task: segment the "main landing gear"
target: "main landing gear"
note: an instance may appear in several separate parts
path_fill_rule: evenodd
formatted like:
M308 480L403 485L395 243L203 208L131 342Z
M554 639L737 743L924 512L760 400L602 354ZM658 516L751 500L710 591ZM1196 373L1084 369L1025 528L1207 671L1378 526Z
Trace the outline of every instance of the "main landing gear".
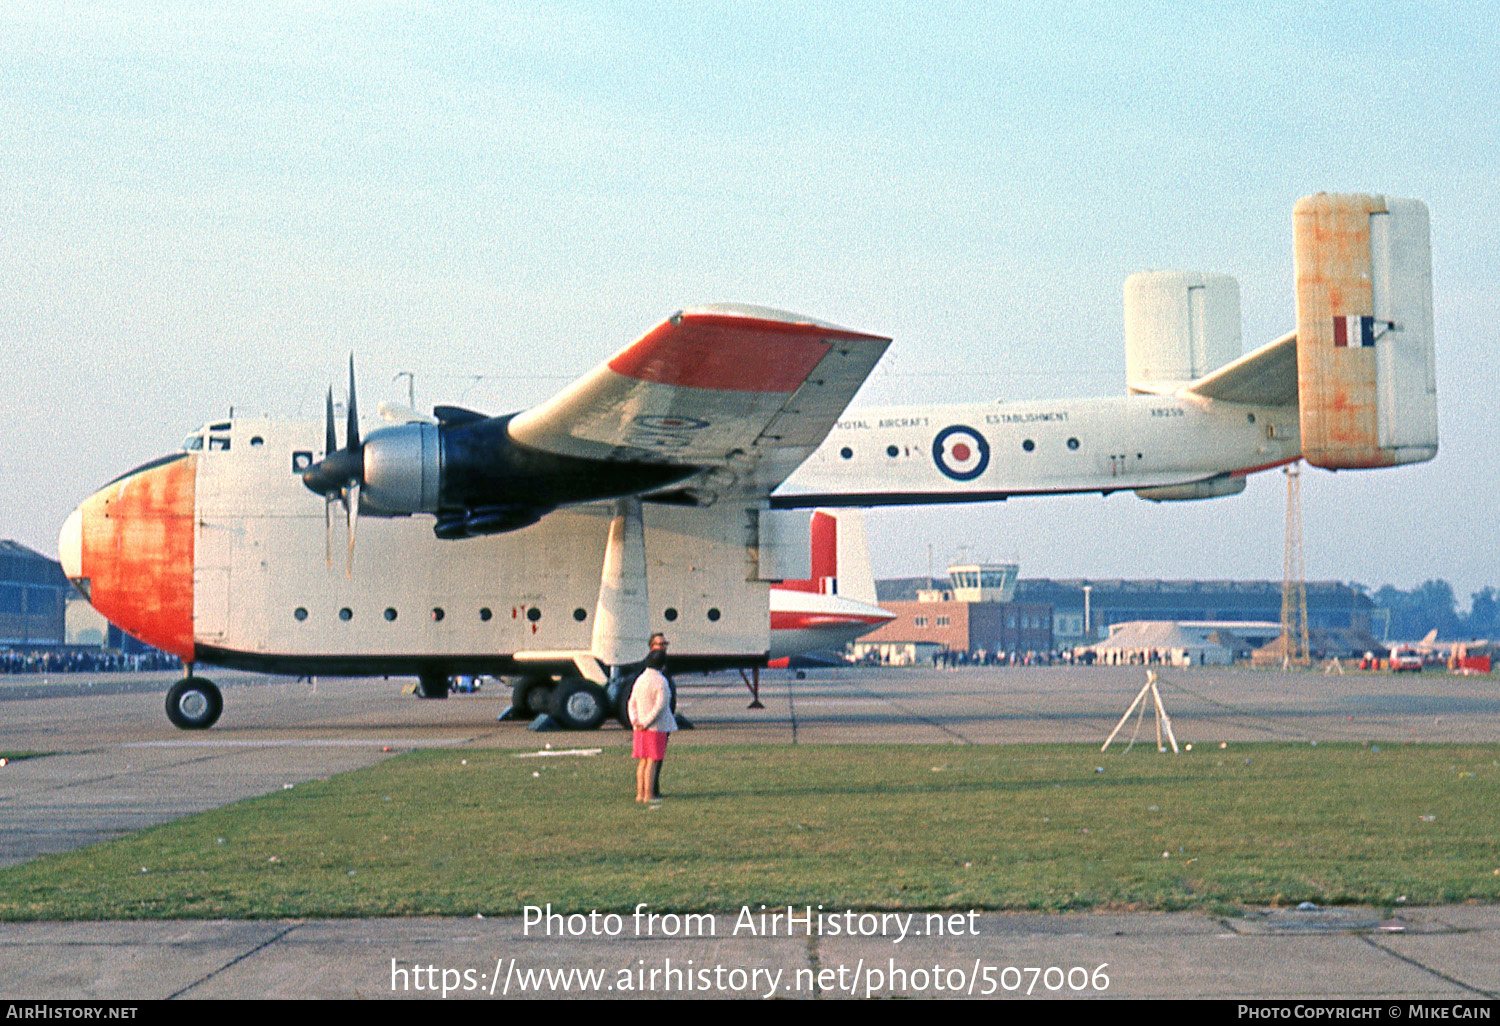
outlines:
M529 720L548 714L564 730L592 730L598 728L613 710L605 688L580 677L564 677L555 681L549 677L532 676L523 678L513 686L511 707L506 718Z
M223 701L221 692L210 680L193 676L190 666L188 676L177 682L167 693L165 706L167 717L177 727L184 730L199 730L206 729L214 724L222 713Z

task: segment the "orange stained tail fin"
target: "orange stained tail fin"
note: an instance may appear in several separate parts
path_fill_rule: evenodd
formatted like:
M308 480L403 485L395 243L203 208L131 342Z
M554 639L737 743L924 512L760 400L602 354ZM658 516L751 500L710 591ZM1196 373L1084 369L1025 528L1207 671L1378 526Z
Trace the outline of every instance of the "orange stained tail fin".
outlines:
M1431 255L1428 210L1421 201L1373 195L1320 194L1299 200L1294 211L1298 386L1303 456L1311 464L1328 469L1369 468L1424 461L1435 456L1438 444L1432 315Z

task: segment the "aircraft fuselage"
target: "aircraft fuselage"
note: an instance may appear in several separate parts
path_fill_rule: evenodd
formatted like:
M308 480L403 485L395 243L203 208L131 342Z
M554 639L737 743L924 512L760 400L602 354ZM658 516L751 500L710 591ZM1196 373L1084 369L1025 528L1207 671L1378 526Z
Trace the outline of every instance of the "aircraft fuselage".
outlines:
M1294 460L1300 455L1297 408L1219 402L1189 395L1133 395L1110 398L1045 400L916 407L883 407L849 410L812 456L773 493L774 506L910 504L1004 499L1016 495L1173 488L1227 477L1233 478Z

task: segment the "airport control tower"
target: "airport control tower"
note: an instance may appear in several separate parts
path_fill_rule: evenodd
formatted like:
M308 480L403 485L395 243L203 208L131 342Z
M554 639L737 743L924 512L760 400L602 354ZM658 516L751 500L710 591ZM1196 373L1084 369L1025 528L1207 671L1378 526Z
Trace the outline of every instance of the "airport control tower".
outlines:
M947 570L953 600L961 602L1007 603L1012 601L1015 592L1018 573L1018 563L995 563L951 566Z

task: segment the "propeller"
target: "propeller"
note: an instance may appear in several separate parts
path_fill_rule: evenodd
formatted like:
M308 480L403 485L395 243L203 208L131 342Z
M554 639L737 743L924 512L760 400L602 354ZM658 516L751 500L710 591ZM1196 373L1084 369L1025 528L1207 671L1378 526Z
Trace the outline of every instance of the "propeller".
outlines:
M344 448L338 448L332 390L330 386L326 396L325 417L325 457L303 472L302 477L305 486L325 499L326 560L330 569L332 564L332 528L331 509L335 500L341 500L345 512L348 549L346 575L351 576L359 508L359 498L364 476L364 448L360 438L355 382L354 359L351 352L349 364L349 394Z

